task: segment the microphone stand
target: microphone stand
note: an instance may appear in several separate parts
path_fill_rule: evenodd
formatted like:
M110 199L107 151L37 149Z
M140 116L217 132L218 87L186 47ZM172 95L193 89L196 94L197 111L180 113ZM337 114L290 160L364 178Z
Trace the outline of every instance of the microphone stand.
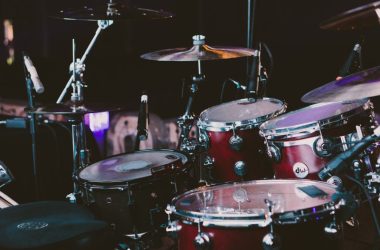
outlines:
M32 165L33 169L34 187L35 196L36 200L38 200L40 195L39 192L39 186L37 166L36 144L36 115L29 111L32 111L35 107L34 97L33 92L33 83L31 79L30 73L29 73L24 65L25 80L27 92L28 105L26 109L27 111L29 123L29 131L31 136L32 148Z

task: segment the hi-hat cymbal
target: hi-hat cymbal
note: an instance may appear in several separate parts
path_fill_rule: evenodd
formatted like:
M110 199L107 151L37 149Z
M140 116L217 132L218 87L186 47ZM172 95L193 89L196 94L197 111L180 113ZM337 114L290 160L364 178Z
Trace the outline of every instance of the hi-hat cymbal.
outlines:
M122 109L119 107L105 104L101 104L97 103L91 104L73 105L72 103L68 103L66 104L53 104L45 106L38 107L33 110L28 111L31 113L42 115L50 114L63 115L82 115L90 113L107 112L112 111L116 111Z
M56 15L54 17L59 19L70 20L93 21L102 20L148 20L165 19L172 18L174 14L161 10L155 10L143 8L139 8L129 5L125 3L113 3L110 1L111 3L93 6L83 6L82 8L69 10L62 10Z
M147 53L142 55L141 58L149 60L162 61L195 61L228 59L244 57L250 56L254 55L255 51L251 49L247 48L233 47L211 47L205 44L205 37L201 35L193 36L193 45L190 49L186 48L178 48L168 49Z
M350 75L339 80L330 82L309 92L302 97L301 100L306 103L334 102L361 99L380 95L380 66L379 66Z
M356 30L368 28L374 26L380 26L380 1L371 3L349 10L323 22L320 26L322 29L331 30Z
M54 249L53 246L62 242L73 240L79 236L103 230L107 227L107 223L102 221L95 220L93 215L87 210L76 205L60 201L44 201L24 204L10 207L0 210L0 249L38 249L42 247L51 246L49 249Z

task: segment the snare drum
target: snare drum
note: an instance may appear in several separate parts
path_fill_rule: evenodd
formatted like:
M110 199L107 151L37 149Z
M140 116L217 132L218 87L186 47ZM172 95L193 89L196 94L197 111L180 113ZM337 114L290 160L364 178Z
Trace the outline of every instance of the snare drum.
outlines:
M132 234L140 234L151 231L166 221L166 216L163 211L167 203L176 195L186 190L189 181L188 174L190 167L187 156L176 151L170 150L145 150L132 153L115 156L96 163L89 166L80 171L77 177L83 196L84 201L93 211L99 217L109 222L112 227L118 232L125 235Z
M336 191L336 187L328 183L308 180L259 180L253 181L203 187L190 191L175 198L170 208L171 216L179 217L176 227L178 235L178 250L211 249L233 250L238 249L262 249L263 238L270 232L270 226L274 227L274 234L278 236L282 244L281 249L331 249L335 242L329 241L324 233L324 227L336 219L333 214L338 212L336 205L332 200L332 196ZM269 215L268 201L272 203L273 216ZM199 248L195 247L196 243Z
M207 160L212 163L212 178L216 181L231 181L257 179L268 176L267 172L261 161L264 158L262 154L264 147L263 139L260 137L258 128L260 124L286 111L286 106L284 102L271 98L263 98L253 102L247 99L243 99L225 103L207 109L201 113L197 124L200 132L200 140L205 144L208 149L208 155Z
M273 167L275 174L275 178L299 178L318 179L318 173L334 156L347 149L364 136L370 133L374 124L373 104L367 100L357 100L347 102L315 104L280 116L261 125L260 130L261 135L265 138L267 146L267 151L273 163Z

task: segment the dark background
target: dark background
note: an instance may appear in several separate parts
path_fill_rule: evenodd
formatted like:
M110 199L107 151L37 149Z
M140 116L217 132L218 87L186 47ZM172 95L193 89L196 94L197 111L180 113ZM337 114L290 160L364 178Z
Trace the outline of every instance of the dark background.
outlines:
M139 58L140 54L166 48L191 47L192 43L191 36L199 33L206 35L206 42L210 45L235 46L246 47L246 34L247 0L228 1L224 0L164 0L158 1L150 0L138 1L131 2L140 7L169 10L177 15L174 19L162 21L116 23L101 35L86 63L85 80L89 87L85 90L87 102L96 102L117 103L129 110L137 110L141 91L146 90L150 97L150 111L164 118L178 116L183 112L184 102L181 98L182 80L196 73L196 63L157 62L145 61ZM274 0L258 1L256 20L255 38L266 43L272 51L275 66L272 79L268 87L268 96L287 101L289 105L288 111L307 105L300 102L301 96L310 90L325 83L332 81L349 54L354 42L364 36L363 52L364 68L375 66L378 62L380 26L363 32L342 32L324 31L319 28L319 24L324 20L346 10L368 3L370 1L346 0L332 1L324 0L312 1L290 0L286 1ZM96 22L66 21L49 18L60 9L77 8L86 5L102 4L107 1L56 1L38 0L28 1L16 0L10 1L0 0L0 19L9 18L14 22L15 36L16 60L13 66L5 65L4 46L0 46L0 97L25 99L25 87L22 68L21 51L26 51L31 57L46 88L46 92L37 99L40 103L55 102L68 79L68 67L71 60L71 39L75 37L78 47L78 57L81 56L97 28ZM210 106L218 103L223 81L230 77L243 83L247 81L245 59L206 62L204 68L207 80L200 88L199 98L194 106L197 113ZM232 88L227 88L227 95L230 99L239 97Z

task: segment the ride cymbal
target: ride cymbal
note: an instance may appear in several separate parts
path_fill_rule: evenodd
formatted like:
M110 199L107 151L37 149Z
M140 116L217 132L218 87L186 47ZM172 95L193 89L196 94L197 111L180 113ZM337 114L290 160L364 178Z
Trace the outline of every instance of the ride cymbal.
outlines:
M349 10L323 22L319 27L326 30L337 30L339 31L358 30L380 25L380 1L371 3Z
M315 89L305 94L301 99L303 102L308 103L332 102L336 102L353 100L366 98L380 95L380 65L348 76L343 78L339 80L333 81Z
M143 8L134 7L125 3L115 2L110 1L110 2L105 4L93 6L84 6L78 9L66 10L61 10L57 15L53 16L55 18L67 20L93 21L104 20L116 20L120 21L125 20L150 20L165 19L172 18L174 15L168 12L161 10L155 10Z
M201 35L193 36L193 45L190 49L184 48L178 48L168 49L147 53L142 55L141 58L149 60L160 61L196 61L213 60L228 59L244 57L250 56L254 55L255 51L251 49L247 48L231 47L211 47L205 44L205 36Z

